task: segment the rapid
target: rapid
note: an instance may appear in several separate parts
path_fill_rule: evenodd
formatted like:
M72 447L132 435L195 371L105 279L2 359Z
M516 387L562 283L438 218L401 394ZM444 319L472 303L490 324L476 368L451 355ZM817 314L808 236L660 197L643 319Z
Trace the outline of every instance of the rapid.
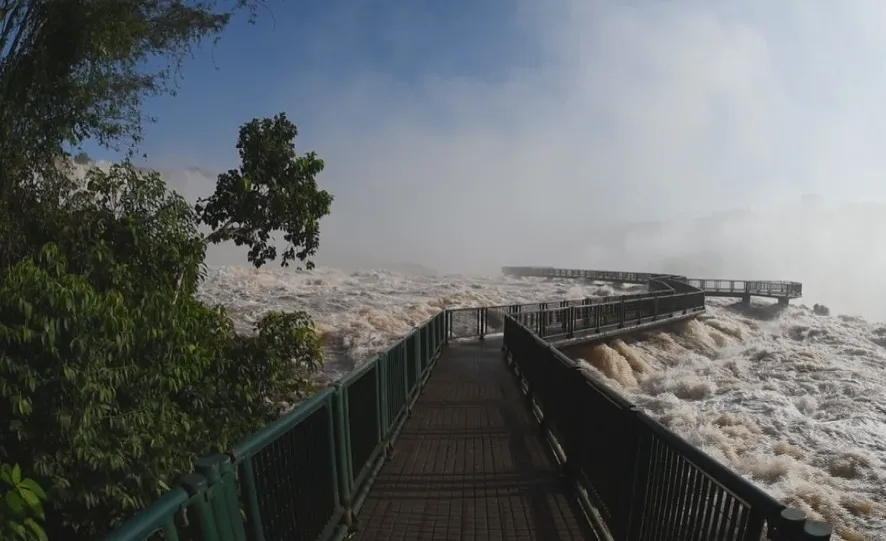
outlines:
M886 325L853 316L819 316L799 300L785 310L758 298L749 307L730 299L708 299L707 313L666 332L657 331L604 345L574 349L572 356L677 433L791 506L799 507L833 524L840 540L886 540ZM226 305L239 327L245 330L266 310L305 310L313 317L323 337L327 361L319 380L332 381L388 347L441 308L510 304L571 299L641 291L635 286L616 288L612 284L530 278L484 277L382 271L348 272L326 268L304 271L211 267L201 292L204 301Z

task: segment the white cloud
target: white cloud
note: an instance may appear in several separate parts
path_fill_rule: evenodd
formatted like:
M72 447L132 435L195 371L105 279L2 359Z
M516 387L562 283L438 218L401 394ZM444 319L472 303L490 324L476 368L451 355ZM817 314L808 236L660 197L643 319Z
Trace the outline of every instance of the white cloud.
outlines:
M667 266L742 278L756 276L803 280L813 300L886 318L867 288L886 273L886 259L876 248L886 231L886 205L866 213L842 201L886 201L884 130L886 123L886 3L870 1L839 3L809 0L726 2L533 2L523 1L518 23L545 62L539 67L514 69L503 81L430 77L410 87L383 73L355 72L350 84L333 86L296 73L298 100L280 106L295 111L306 103L321 114L320 130L306 136L329 164L321 180L336 197L332 214L323 224L322 258L336 264L393 261L420 263L446 270L493 270L504 264L554 264L609 268L628 264L654 270ZM610 228L651 219L665 223L622 240L607 240ZM685 220L738 206L757 209L751 218L721 215L704 223ZM796 203L808 192L821 195L821 208ZM399 32L398 44L409 48L409 39Z

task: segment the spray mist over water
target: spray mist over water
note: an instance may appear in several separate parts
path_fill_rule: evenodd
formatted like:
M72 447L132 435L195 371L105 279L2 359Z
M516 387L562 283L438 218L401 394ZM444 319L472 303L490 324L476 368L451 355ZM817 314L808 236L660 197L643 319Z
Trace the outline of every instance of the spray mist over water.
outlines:
M857 317L816 315L805 305L793 305L784 310L758 299L749 307L724 299L709 299L708 312L698 319L681 323L669 332L657 331L591 348L577 348L569 353L582 360L585 371L593 372L686 439L756 483L787 504L797 506L834 524L840 540L851 541L886 539L886 326ZM384 270L349 272L326 268L308 272L213 267L201 293L207 301L226 304L243 327L269 309L303 309L312 314L323 332L329 361L324 378L333 379L387 347L444 306L475 306L609 295L624 292L606 284L586 284L576 281L445 275L403 274Z
M299 151L316 150L328 163L318 182L336 196L331 215L321 223L321 264L354 270L414 262L442 272L495 272L502 264L649 270L724 277L802 280L810 297L838 311L886 319L877 284L886 273L886 252L872 249L870 239L886 229L886 156L882 151L882 126L886 124L886 33L886 3L870 0L839 4L800 0L587 2L518 0L505 3L470 3L438 13L445 24L429 24L427 2L404 5L329 4L330 13L301 32L290 32L260 18L254 38L286 40L287 46L267 53L290 54L300 69L279 71L279 78L250 88L251 103L263 103L260 112L223 93L233 71L249 81L249 66L231 65L221 53L200 61L219 65L199 83L214 89L211 103L184 84L179 99L212 109L201 133L172 131L148 153L151 165L163 169L171 186L191 199L211 193L214 174L237 164L234 141L239 123L270 111L284 110L300 125ZM228 245L212 249L210 260L218 265L242 263L242 252ZM332 66L328 58L354 61ZM159 127L174 120L160 115Z
M402 226L414 237L428 240L425 248L417 251L382 236L369 245L384 241L385 249L347 252L336 238L322 226L321 249L316 260L321 264L349 270L385 268L432 275L438 272L497 273L502 261L511 264L541 264L573 268L597 268L676 273L696 277L748 279L783 279L803 282L805 299L826 305L838 313L853 313L886 320L886 304L880 301L881 277L886 275L886 251L871 249L870 237L886 230L886 203L828 203L809 197L795 202L738 211L711 212L699 218L670 220L654 223L614 223L598 228L582 225L587 218L576 215L575 227L556 229L553 224L539 228L542 233L525 231L526 224L517 219L497 220L495 212L475 219L462 214L458 205L451 206L451 213L439 223L421 220L414 226ZM169 185L180 188L191 199L209 194L215 185L206 172L165 172ZM215 265L239 265L245 261L245 251L227 244L209 248L208 262ZM467 222L477 229L461 238L452 233L437 243L425 232L463 226ZM478 247L473 243L501 221L514 229ZM499 259L498 254L507 246L523 246L525 255ZM438 265L438 249L453 256ZM354 224L354 230L372 230L371 222L365 225ZM337 219L335 205L330 220Z
M284 109L300 126L299 150L315 149L328 163L319 183L336 196L331 216L323 221L319 263L344 269L301 273L221 267L214 269L202 293L227 305L245 327L267 308L306 309L315 316L342 370L378 351L445 304L495 304L585 296L598 286L482 279L423 272L420 277L370 269L379 267L493 274L502 263L670 272L703 277L803 281L807 302L822 302L836 311L886 320L881 279L886 275L886 253L874 246L886 228L886 156L882 151L882 126L886 124L886 3L876 0L833 3L787 0L628 2L517 1L476 3L446 10L447 24L416 24L426 3L329 3L332 14L299 33L259 20L263 40L276 31L299 70L279 70L280 80L263 80L221 54L212 56L226 79L202 78L212 95L190 96L207 121L172 130L148 151L151 166L162 168L169 185L191 200L212 193L215 174L237 164L233 145L238 125L248 119ZM883 449L885 327L854 318L819 317L798 306L778 314L762 309L744 313L715 300L706 319L688 323L675 335L654 334L641 341L610 344L586 353L587 370L596 370L677 431L790 502L805 505L837 524L844 539L886 539ZM400 58L421 50L414 71L406 75L378 58L359 55L375 50ZM209 263L234 266L245 261L244 251L224 244L210 249ZM226 94L232 72L242 81L264 81L249 89L248 107L239 93ZM328 58L358 58L347 70ZM467 59L495 59L466 69ZM175 120L160 114L160 128ZM186 82L178 99L193 91Z
M379 13L378 25L366 25L361 11L348 5L287 50L310 57L299 65L324 65L321 54L378 50L372 36L385 36L385 51L404 52L435 39L450 45L454 34L471 40L473 56L490 55L500 62L471 74L451 69L464 59L441 56L422 59L422 68L409 79L369 59L344 75L307 71L256 88L254 99L270 110L287 110L302 130L301 148L316 149L329 165L319 181L337 197L330 217L323 221L319 263L354 270L414 263L441 272L495 272L502 263L656 271L725 278L789 279L804 282L807 302L822 302L836 311L886 320L880 283L886 274L886 254L871 244L886 227L882 126L886 124L885 3L872 0L828 4L803 0L728 2L534 2L519 0L481 24L473 8L452 11L450 25L415 26L402 14ZM708 317L677 332L587 353L588 370L597 370L673 428L788 501L807 506L837 524L844 539L884 539L884 433L883 346L886 330L858 319L816 316L799 306L777 315L762 309L745 314L715 302ZM268 307L308 308L324 327L331 350L357 359L378 350L444 304L515 302L576 296L553 288L579 287L443 276L416 278L385 272L298 274L218 268L204 289L207 296L229 305L245 324ZM225 104L223 95L213 102L215 123L209 146L170 140L163 151L151 153L153 166L166 166L167 182L190 198L209 195L213 174L236 163L231 144L242 117L223 117L227 105L240 115L239 103ZM220 266L244 262L243 253L228 245L212 248L209 261ZM174 167L197 163L206 170Z
M708 313L696 320L679 324L673 333L653 332L628 342L571 351L592 371L685 438L756 483L788 505L797 506L833 524L841 540L881 540L886 534L886 354L884 339L886 327L854 317L822 317L803 306L792 306L784 311L771 304L748 307L725 300L710 299Z

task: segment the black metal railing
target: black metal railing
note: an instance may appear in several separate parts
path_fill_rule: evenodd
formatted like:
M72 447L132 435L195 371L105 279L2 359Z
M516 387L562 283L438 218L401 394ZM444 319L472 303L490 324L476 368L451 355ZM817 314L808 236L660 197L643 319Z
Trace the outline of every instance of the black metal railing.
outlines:
M524 266L526 267L502 267L502 272L506 275L521 277L560 278L575 278L588 280L646 284L653 280L667 276L675 281L683 282L696 289L715 294L751 295L773 297L798 298L802 296L802 284L798 282L786 281L744 280L693 278L663 275L654 273L609 271L586 269L565 269L546 267Z
M545 318L543 323L532 323L542 336L554 337L571 335L572 331L588 331L594 328L603 334L611 324L618 322L617 314L624 310L629 323L636 323L632 313L642 313L644 318L655 320L661 317L671 317L674 313L689 309L704 309L704 294L696 288L688 284L685 277L644 273L605 271L580 271L586 273L594 273L594 279L627 282L646 283L648 291L630 294L520 304L457 308L448 307L446 311L446 339L484 338L488 335L504 333L504 320L507 315L525 317L520 321L527 321L533 318ZM539 271L558 271L562 270L527 267L527 273ZM515 273L524 267L505 268ZM566 321L573 322L572 326L567 326Z
M805 520L804 512L788 508L748 481L742 478L656 421L598 378L581 370L576 362L568 358L515 316L505 317L504 346L508 362L517 375L524 391L528 396L546 434L551 440L589 515L598 517L613 539L621 541L757 541L764 539L783 541L806 541L830 539L831 529L826 523ZM622 312L622 325L630 325Z

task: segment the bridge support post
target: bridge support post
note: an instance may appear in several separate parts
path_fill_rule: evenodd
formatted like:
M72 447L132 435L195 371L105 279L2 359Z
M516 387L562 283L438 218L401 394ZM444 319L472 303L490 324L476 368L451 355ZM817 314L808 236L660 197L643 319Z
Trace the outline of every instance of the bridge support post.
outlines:
M742 304L748 305L751 301L751 295L749 294L745 294L741 296L742 302Z
M788 306L789 304L789 297L779 297L778 300L778 305L781 306Z
M806 514L804 510L793 508L785 508L781 513L779 518L775 540L778 541L829 541L833 533L832 527L824 522L807 520Z

